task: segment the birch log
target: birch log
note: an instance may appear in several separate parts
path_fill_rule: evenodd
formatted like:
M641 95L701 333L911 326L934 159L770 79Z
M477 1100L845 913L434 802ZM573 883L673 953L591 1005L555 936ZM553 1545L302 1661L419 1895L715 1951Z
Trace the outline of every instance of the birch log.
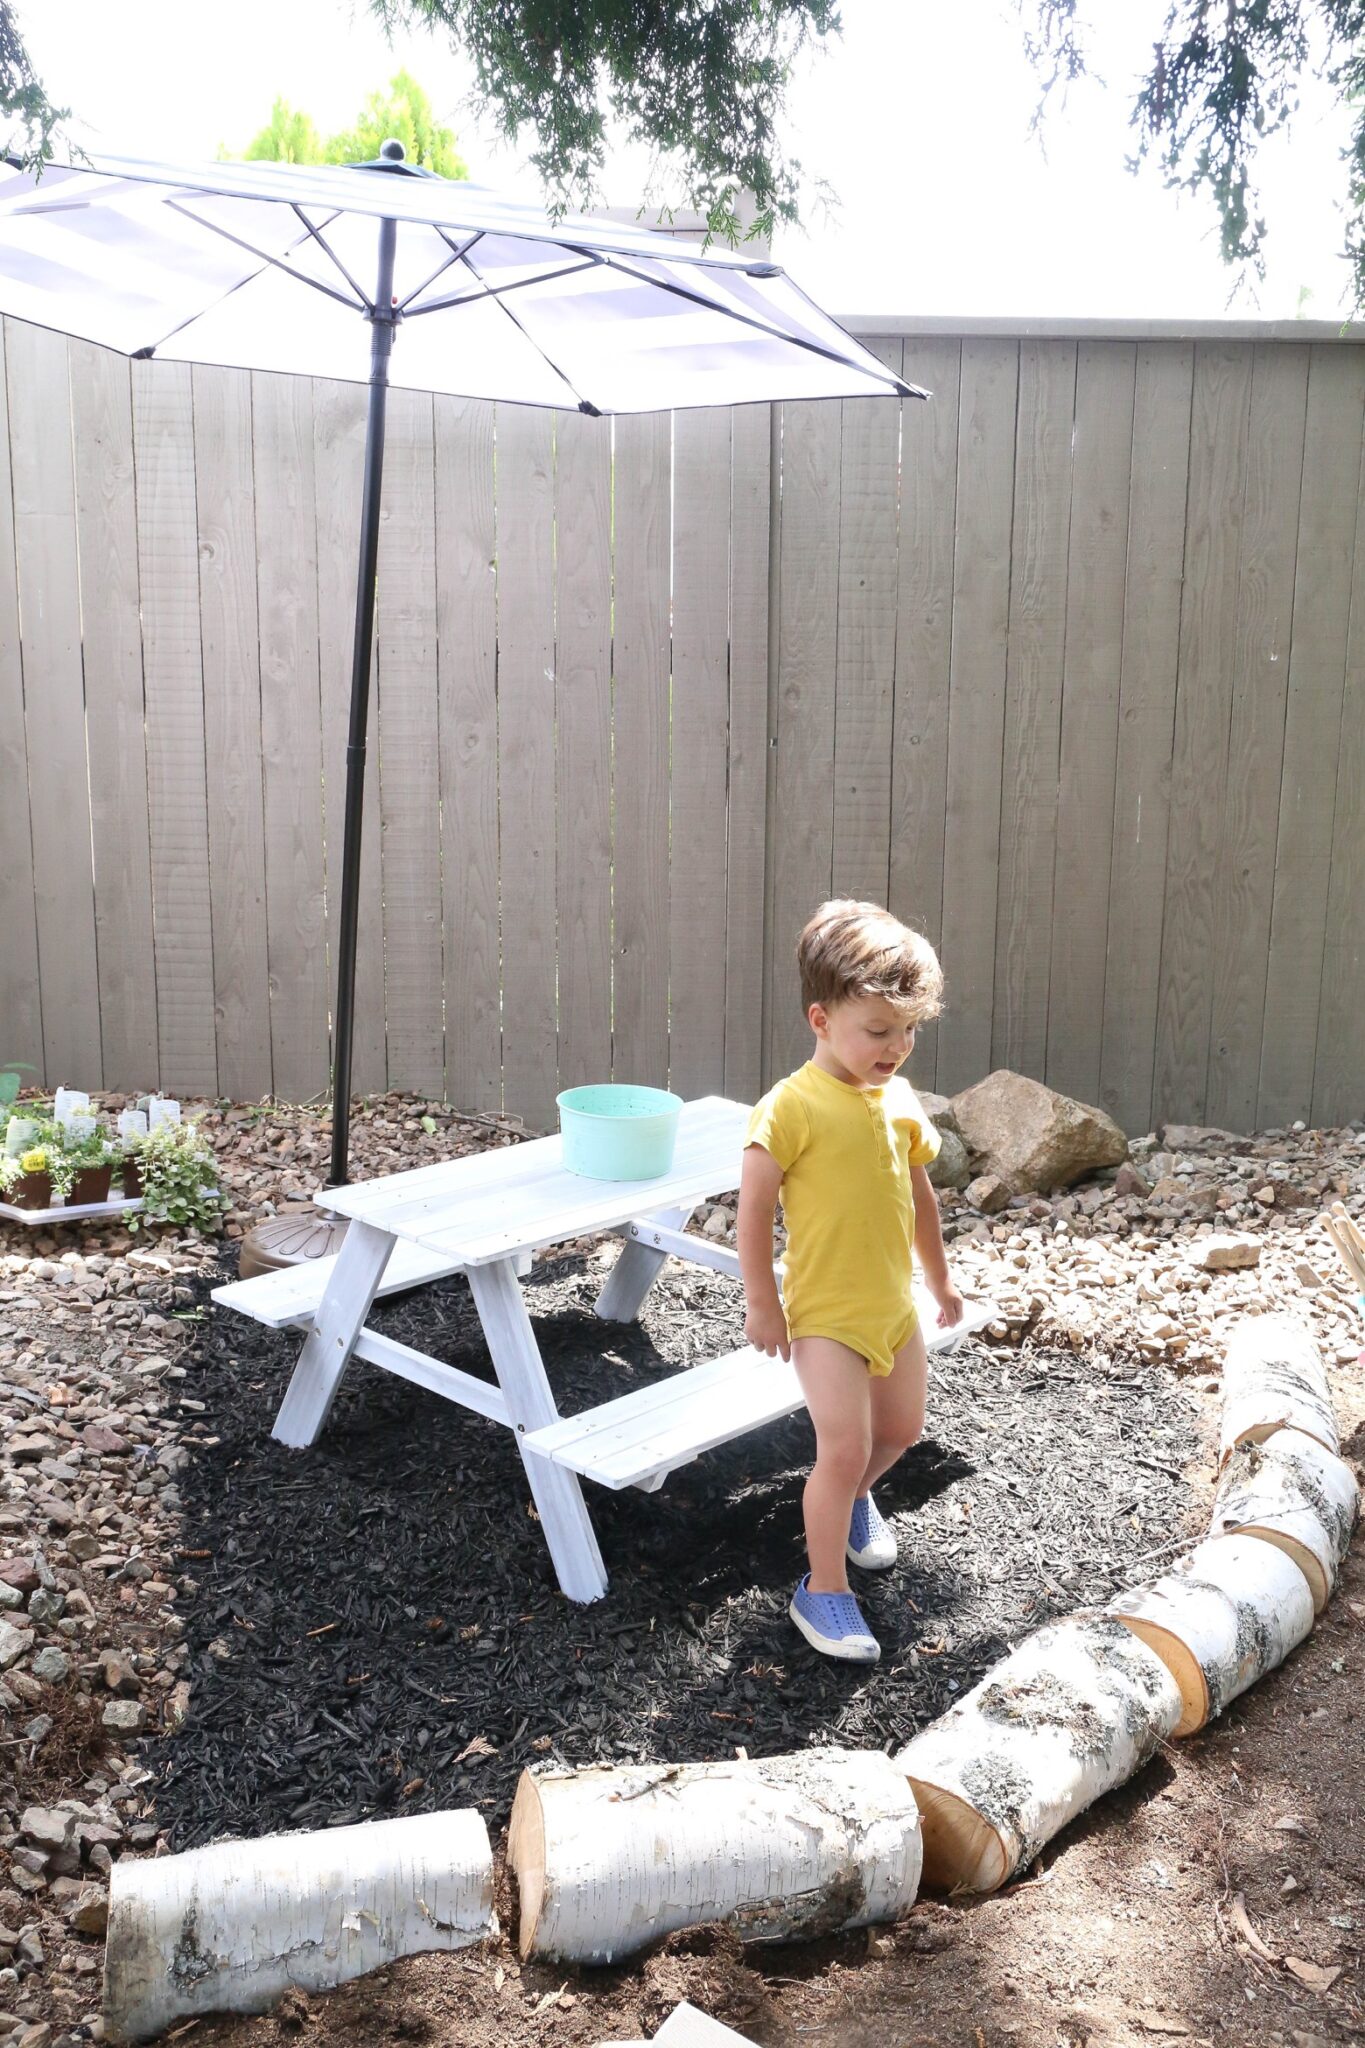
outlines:
M260 2012L291 1988L328 1989L412 1952L459 1949L495 1934L492 1856L486 1825L477 1813L463 1809L317 1832L227 1842L165 1858L119 1861L112 1870L105 1967L105 2023L112 2040L150 2040L177 2019L213 2012Z
M1320 1352L1307 1328L1292 1316L1271 1314L1246 1318L1234 1326L1228 1341L1224 1369L1220 1464L1225 1463L1239 1443L1264 1441L1282 1428L1300 1429L1334 1453L1340 1448L1335 1417Z
M1358 1509L1359 1489L1350 1467L1315 1438L1299 1430L1285 1428L1263 1443L1243 1443L1232 1452L1219 1481L1210 1527L1212 1536L1241 1533L1276 1545L1292 1559L1307 1579L1317 1613L1325 1606L1348 1546Z
M1173 1735L1187 1737L1222 1712L1232 1700L1280 1662L1311 1632L1314 1616L1313 1596L1302 1571L1283 1550L1249 1536L1227 1535L1207 1540L1176 1568L1153 1583L1121 1596L1109 1610L1162 1660L1180 1689L1184 1710Z
M522 1775L514 1803L507 1853L519 1885L521 1955L603 1964L619 1960L674 1930L716 1920L732 1924L746 1941L809 1938L896 1918L916 1897L921 1860L918 1815L904 1776L884 1754L824 1748L780 1758L673 1766L606 1767Z
M899 1753L894 1761L907 1774L921 1813L925 1883L948 1889L992 1892L1033 1859L1044 1844L1097 1797L1134 1774L1181 1722L1180 1690L1159 1657L1113 1616L1081 1614L1039 1630L990 1672L983 1681Z

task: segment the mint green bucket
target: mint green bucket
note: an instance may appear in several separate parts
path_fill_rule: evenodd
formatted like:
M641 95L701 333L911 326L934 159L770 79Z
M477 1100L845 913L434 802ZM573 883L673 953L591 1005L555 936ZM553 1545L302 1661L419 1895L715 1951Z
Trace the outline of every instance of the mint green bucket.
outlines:
M683 1099L665 1090L625 1084L601 1084L572 1088L558 1095L563 1165L570 1172L595 1180L630 1181L658 1178L670 1171Z

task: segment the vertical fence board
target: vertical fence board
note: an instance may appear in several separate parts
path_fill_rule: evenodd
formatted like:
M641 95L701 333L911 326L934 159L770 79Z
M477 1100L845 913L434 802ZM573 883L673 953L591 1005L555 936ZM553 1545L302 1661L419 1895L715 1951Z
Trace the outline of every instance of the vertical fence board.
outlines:
M557 911L559 942L559 1077L562 1088L607 1080L611 1072L611 557L610 553L611 427L607 421L565 413L557 422L556 471L556 583Z
M772 965L768 1066L773 1078L798 1066L810 1055L810 1033L802 1012L793 952L800 929L833 888L832 783L834 767L841 413L838 406L806 402L783 407L779 617L782 653L777 718L777 761L773 828Z
M726 771L728 712L727 648L729 635L731 411L708 409L677 414L674 424L674 479L672 729L670 792L670 1087L687 1097L720 1092L724 1076L724 948L716 943L726 900Z
M433 424L431 395L397 390L391 394L387 433L385 512L381 529L376 620L376 652L381 682L379 731L384 909L384 975L390 1086L440 1099L444 1089L443 987Z
M1308 348L1279 345L1254 349L1228 767L1217 873L1211 973L1212 999L1207 1116L1216 1125L1244 1130L1255 1122L1274 873L1276 826L1281 778L1309 360Z
M1262 1126L1281 1124L1301 1114L1311 1099L1316 1062L1330 874L1332 824L1336 793L1360 472L1365 362L1360 350L1314 346L1309 373L1299 540L1295 579L1292 633L1257 1117Z
M273 1092L281 1100L299 1102L326 1092L330 1066L326 996L324 815L316 576L309 543L316 519L311 385L304 379L257 375L253 392L258 597L261 673L261 730Z
M1124 603L1099 1101L1129 1132L1144 1132L1151 1120L1170 795L1169 773L1174 726L1189 467L1194 348L1184 343L1151 343L1138 346L1134 400L1132 476L1128 510L1127 578Z
M493 450L495 409L485 402L441 397L435 400L437 576L444 991L446 1027L446 1096L460 1109L494 1112L502 1107L498 821L496 551Z
M1011 534L1019 349L1013 341L965 340L962 347L959 425L943 889L943 957L952 999L951 1026L940 1034L936 1078L939 1091L953 1093L985 1075L991 1056L1003 752L1003 727L1011 572Z
M5 1019L6 1059L20 1061L35 1071L23 1078L36 1084L43 1072L42 1016L30 804L30 777L22 669L10 446L11 400L6 358L18 332L17 323L0 320L0 788L8 794L0 809L0 1015ZM34 745L42 744L36 703L34 709Z
M317 381L312 384L314 420L313 462L317 544L318 653L322 733L324 833L327 927L327 1006L333 1033L344 838L344 815L366 421L366 393L354 385ZM388 1086L384 981L379 718L379 679L372 669L367 726L350 1089L355 1097L381 1092Z
M187 365L138 365L133 374L134 443L138 482L138 533L147 729L148 785L156 959L160 1087L178 1093L212 1095L217 1089L195 482L193 460L191 373Z
M266 889L267 836L263 785L261 635L257 601L257 560L252 378L245 372L196 365L192 373L199 547L199 586L206 750L212 769L207 785L217 1062L219 1090L235 1100L250 1100L274 1091ZM298 679L271 675L271 692L294 692ZM269 436L276 422L268 411L262 427ZM292 884L287 874L276 878L282 891ZM310 977L318 974L320 962L309 961ZM325 1039L317 1051L326 1059Z
M668 807L669 749L671 420L664 414L618 419L614 429L613 558L614 623L613 682L614 831L613 836L613 1074L619 1081L662 1085L668 1070L668 968L663 936L668 926L669 884Z
M556 1017L554 671L554 415L511 405L499 407L496 422L497 471L500 785L503 809L501 860L503 944L504 1084L508 1105L538 1131L554 1125L557 1066Z
M1200 343L1195 354L1185 586L1182 604L1154 1085L1154 1115L1159 1119L1178 1115L1204 1121L1211 1014L1210 963L1216 917L1215 876L1226 773L1238 602L1238 557L1242 519L1251 364L1249 353L1233 344Z
M1051 1085L1091 1104L1099 1101L1103 1005L1113 829L1129 498L1131 479L1136 351L1129 343L1090 342L1079 345L1067 596L1066 641L1061 710L1057 846L1051 915L1046 1078Z
M767 406L738 407L733 418L729 516L731 531L730 564L729 726L725 949L724 1092L733 1099L752 1101L761 1093L764 1039L763 1013L770 636L769 629L773 409Z
M73 340L70 345L76 529L80 568L87 753L91 763L90 796L103 1075L105 1088L138 1091L148 1086L155 1061L156 1003L141 636L129 363L107 350Z
M1026 341L1020 346L1002 763L991 1064L1033 1074L1041 1073L1046 1062L1050 949L1058 795L1062 688L1067 616L1067 555L1071 517L1071 463L1076 384L1076 346L1063 341Z
M1338 1125L1360 1118L1365 1092L1361 1053L1361 1021L1365 1016L1365 922L1360 911L1365 899L1365 525L1357 514L1350 614L1338 760L1322 984L1312 1102L1307 1113L1313 1124ZM1365 491L1365 464L1363 460L1356 505Z
M957 480L957 451L961 345L958 341L910 340L904 346L903 375L930 393L929 401L906 401L902 422L902 476L897 603L896 664L892 759L889 908L942 949L942 907ZM911 1069L921 1086L935 1087L940 1026L933 1022L919 1031ZM955 991L946 996L950 1013Z
M43 986L43 1061L47 1084L98 1087L102 1081L99 986L90 841L90 786L87 759L67 343L38 329L11 324L7 354L16 570L19 595L25 712L28 726L28 791L39 963Z
M832 875L835 894L886 904L889 893L892 747L894 704L901 406L897 398L844 401L841 418Z

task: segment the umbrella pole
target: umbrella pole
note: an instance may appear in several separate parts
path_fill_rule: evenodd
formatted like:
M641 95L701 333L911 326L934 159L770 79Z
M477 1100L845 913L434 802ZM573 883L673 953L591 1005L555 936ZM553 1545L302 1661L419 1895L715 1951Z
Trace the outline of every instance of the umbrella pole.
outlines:
M394 332L393 293L396 222L384 219L380 225L378 277L374 308L370 314L372 338L347 759L334 1037L332 1139L329 1186L341 1186L348 1181L349 1122L362 821L389 365Z

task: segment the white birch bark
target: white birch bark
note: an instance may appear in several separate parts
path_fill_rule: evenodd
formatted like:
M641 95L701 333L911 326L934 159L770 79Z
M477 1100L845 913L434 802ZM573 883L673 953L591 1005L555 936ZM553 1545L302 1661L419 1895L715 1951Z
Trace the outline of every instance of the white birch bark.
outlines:
M1269 1314L1245 1318L1235 1325L1228 1340L1224 1366L1220 1464L1225 1463L1238 1443L1263 1441L1282 1428L1300 1429L1334 1453L1339 1449L1339 1436L1325 1372L1317 1345L1306 1327L1291 1315Z
M1275 1544L1292 1558L1308 1581L1317 1613L1327 1602L1349 1543L1359 1506L1359 1487L1349 1466L1314 1437L1287 1427L1262 1443L1243 1443L1232 1452L1219 1480L1210 1527L1211 1535L1242 1533Z
M896 1918L916 1899L921 1859L918 1817L905 1777L884 1754L825 1748L786 1757L677 1766L596 1767L573 1772L523 1773L514 1804L507 1852L519 1885L521 1954L605 1965L682 1928L713 1921L731 1923L745 1940L805 1939Z
M105 1969L105 2021L111 2040L150 2040L177 2019L214 2012L260 2012L293 1986L312 1991L333 1987L409 1953L462 1948L496 1933L491 1846L479 1814L463 1809L317 1832L226 1842L161 1859L120 1860L112 1869Z
M894 1762L906 1773L920 1808L926 1884L991 1892L1034 1859L1040 1848L1089 1804L1141 1768L1182 1719L1182 1694L1164 1664L1118 1618L1082 1613L1039 1630L999 1664L965 1697L897 1754Z
M1229 1702L1281 1662L1312 1631L1314 1602L1308 1582L1292 1558L1275 1546L1249 1536L1227 1535L1209 1539L1164 1577L1119 1597L1109 1609L1162 1660L1180 1688L1184 1708L1174 1736L1189 1736L1222 1712Z

